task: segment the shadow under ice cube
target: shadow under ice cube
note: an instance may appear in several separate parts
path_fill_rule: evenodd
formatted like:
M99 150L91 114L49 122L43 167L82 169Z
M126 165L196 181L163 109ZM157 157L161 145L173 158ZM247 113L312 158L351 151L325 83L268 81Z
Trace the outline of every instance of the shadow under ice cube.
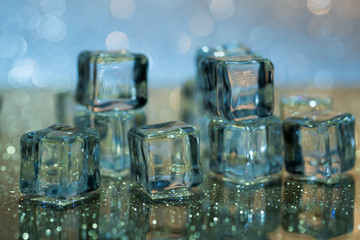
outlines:
M355 124L355 120L354 116L348 113L343 114L326 111L310 111L297 114L283 121L283 128L285 147L285 165L288 172L302 176L318 178L319 179L329 179L353 168L355 161L355 140L354 136Z
M21 138L21 159L20 182L20 188L21 192L30 195L46 197L59 200L69 199L86 192L89 192L98 188L100 184L99 161L99 140L98 135L95 129L83 128L73 128L69 126L59 124L55 124L45 129L24 134Z
M147 100L147 75L148 61L145 55L139 54L134 54L124 51L113 52L107 51L97 51L93 52L85 51L79 55L78 62L78 67L79 77L76 98L78 102L90 108L96 112L100 112L114 110L128 110L137 108L145 105Z
M210 143L212 152L211 155L210 168L219 178L229 182L242 183L257 182L263 180L281 171L283 166L281 128L281 121L276 115L262 118L252 117L236 122L231 122L218 118L213 119L209 126Z
M148 193L152 199L181 198L191 195L189 189L198 185L203 182L203 176L199 158L199 131L195 128L182 122L174 121L165 123L145 126L130 129L128 133L131 161L131 175L144 189Z

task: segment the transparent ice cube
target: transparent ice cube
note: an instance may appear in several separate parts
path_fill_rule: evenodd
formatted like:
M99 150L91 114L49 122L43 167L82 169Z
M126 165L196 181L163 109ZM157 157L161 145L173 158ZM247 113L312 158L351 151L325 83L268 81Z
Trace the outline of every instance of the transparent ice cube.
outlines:
M225 181L240 183L246 183L262 181L275 174L280 172L283 166L282 149L281 121L277 116L273 115L272 116L260 118L256 117L251 117L235 122L230 122L220 118L214 118L209 125L209 131L211 150L211 155L210 168L217 176Z
M201 67L205 77L203 91L205 102L204 101L205 108L214 114L225 118L229 120L239 120L244 117L252 115L263 116L268 116L272 114L273 110L274 95L273 82L273 65L268 59L255 58L252 56L245 56L243 57L231 57L219 59L217 58L204 58L201 62Z
M320 111L312 110L307 112L297 114L283 121L283 130L285 146L285 167L288 172L302 176L311 177L321 179L329 179L338 175L352 168L355 163L355 142L354 133L355 121L354 116L348 113L335 113L328 111Z
M197 78L197 82L200 89L203 85L205 79L204 79L201 62L204 58L210 57L214 57L220 59L222 58L233 57L255 56L257 55L246 46L240 43L234 43L232 44L219 45L212 47L208 46L204 46L200 49L198 51L196 56Z
M99 159L99 138L96 130L87 128L73 128L69 126L59 124L55 124L43 130L35 131L24 134L21 138L21 159L20 182L20 189L23 193L36 196L44 196L56 199L68 199L77 195L97 189L100 184Z
M311 110L316 110L321 111L332 110L332 103L330 98L326 97L310 96L292 95L290 96L285 96L281 97L280 104L280 115L281 119L285 119L292 116L293 115L301 112L305 112Z
M126 174L130 168L130 158L127 133L130 128L145 125L146 123L146 115L144 109L140 108L140 109L124 111L113 111L97 113L87 110L77 112L75 116L75 125L81 127L90 127L94 128L98 131L100 140L100 166L102 175L107 176L117 176Z
M76 97L77 101L97 112L116 110L125 110L134 109L145 105L147 100L147 74L148 62L146 56L139 54L134 54L124 51L115 52L99 51L93 52L85 51L79 54L78 65L79 76Z
M131 158L131 175L144 189L153 199L172 198L190 197L191 193L188 189L199 185L203 180L202 170L199 160L199 131L193 127L182 122L176 121L139 127L130 129L128 133Z

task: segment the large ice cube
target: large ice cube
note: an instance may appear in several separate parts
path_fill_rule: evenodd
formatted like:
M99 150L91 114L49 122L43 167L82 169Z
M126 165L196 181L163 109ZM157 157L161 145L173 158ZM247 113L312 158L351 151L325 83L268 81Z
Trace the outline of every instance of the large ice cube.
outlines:
M189 189L198 185L203 182L203 176L201 166L199 160L199 131L193 127L182 122L175 121L164 123L144 126L130 129L128 133L131 159L131 175L144 189L153 199L172 198L179 198L191 195Z
M355 121L354 116L348 113L335 113L327 111L317 111L313 110L303 113L297 114L283 121L283 130L285 146L285 165L288 172L295 174L322 179L327 179L335 176L352 168L355 163L355 146L354 131Z
M92 191L99 187L100 183L99 160L99 140L98 135L95 129L83 128L73 128L69 126L59 124L55 124L45 129L24 134L21 138L21 159L20 182L20 190L24 193L30 195L50 197L56 199L67 199L86 192Z
M88 51L84 51L79 55L78 64L78 68L79 76L76 97L77 101L96 112L100 112L114 110L125 110L134 109L145 105L147 98L147 74L148 62L146 56L141 54L134 54L124 51L115 52L99 51L92 52Z
M204 58L201 62L201 68L203 69L205 77L203 91L205 102L205 108L214 114L221 116L229 120L237 120L251 115L264 116L268 116L272 114L273 110L274 95L273 86L273 65L268 59L255 58L252 56L246 56L244 57L231 57L219 59L217 58Z
M277 116L273 115L272 116L260 118L256 117L251 117L235 122L230 122L220 118L214 118L209 125L209 131L211 150L211 154L210 169L219 177L225 181L240 183L246 183L262 181L275 174L280 172L283 166L282 149L281 121Z

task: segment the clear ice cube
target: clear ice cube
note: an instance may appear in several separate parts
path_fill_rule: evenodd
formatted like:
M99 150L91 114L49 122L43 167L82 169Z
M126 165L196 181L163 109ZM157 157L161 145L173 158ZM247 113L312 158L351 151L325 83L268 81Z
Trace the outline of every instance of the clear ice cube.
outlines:
M209 131L211 150L211 154L210 169L220 178L226 181L237 183L246 183L262 181L281 171L283 166L282 149L281 120L273 114L272 116L259 118L257 117L251 117L235 122L230 122L220 118L214 118L209 125Z
M205 102L204 101L205 108L214 114L225 118L229 120L239 120L244 117L252 115L263 116L268 116L272 114L273 110L274 93L273 84L273 65L268 59L255 58L252 56L245 56L243 57L213 58L204 58L201 62L201 68L205 77L203 91Z
M307 112L297 114L283 121L283 130L285 146L285 167L288 172L302 176L310 177L320 179L329 179L342 173L352 168L355 163L355 142L354 133L355 121L354 116L348 113L335 113L328 111L320 111L312 110Z
M249 49L245 46L241 44L229 44L227 45L220 45L213 47L209 47L205 46L200 49L197 53L196 59L197 75L197 86L200 91L197 92L200 96L204 109L211 112L217 112L216 101L216 74L214 73L213 66L214 65L212 60L225 61L231 59L243 60L247 59L251 59L257 56Z
M75 125L79 127L90 127L94 128L98 131L100 140L100 166L102 175L107 176L116 176L128 173L126 170L130 170L130 158L127 133L130 128L145 125L146 123L146 115L144 109L140 108L140 109L125 111L115 111L96 113L89 110L78 111L75 116Z
M69 126L59 124L55 124L43 130L35 131L24 134L21 138L21 150L20 190L24 193L29 195L49 197L56 199L68 199L77 195L97 189L100 184L99 159L99 138L95 129L83 128L73 128Z
M148 193L152 199L179 198L189 196L193 193L188 189L199 185L203 180L203 176L201 166L199 160L199 131L195 128L182 122L176 121L139 127L130 129L128 133L131 159L131 175L143 188Z
M280 104L280 115L281 119L285 119L295 114L308 111L310 110L314 110L323 111L332 110L332 104L331 99L327 97L307 96L296 95L293 95L289 96L285 96L281 97Z
M90 108L95 112L99 112L115 110L128 110L138 108L145 105L147 100L147 75L148 61L145 55L139 54L134 54L124 51L115 52L99 51L92 52L85 51L79 54L78 63L78 70L79 74L78 85L76 94L76 98L78 102Z

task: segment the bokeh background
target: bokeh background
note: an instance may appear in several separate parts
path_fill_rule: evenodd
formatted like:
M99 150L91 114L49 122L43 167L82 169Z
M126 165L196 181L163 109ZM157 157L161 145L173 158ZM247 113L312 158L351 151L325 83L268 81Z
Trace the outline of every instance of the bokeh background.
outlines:
M150 87L177 87L195 75L195 66L194 59L197 49L204 45L210 45L241 42L273 61L275 68L275 86L294 87L312 86L321 90L326 90L336 87L360 87L360 1L356 0L259 0L255 1L231 0L101 0L0 0L0 88L49 88L65 90L75 89L77 78L76 57L81 50L119 49L126 48L133 52L146 53L151 61L149 75Z

